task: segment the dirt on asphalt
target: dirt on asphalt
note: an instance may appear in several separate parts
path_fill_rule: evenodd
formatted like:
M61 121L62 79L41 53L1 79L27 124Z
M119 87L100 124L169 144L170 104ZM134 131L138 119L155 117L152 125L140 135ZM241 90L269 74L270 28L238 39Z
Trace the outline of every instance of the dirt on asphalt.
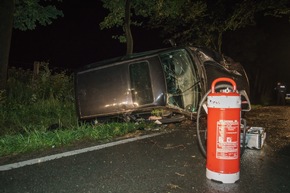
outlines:
M265 143L274 153L279 154L290 156L290 105L286 106L255 106L248 112L246 112L244 117L246 120L248 128L251 127L261 127L265 129L266 135ZM196 130L196 122L188 120L181 123L173 124L169 124L166 128L177 130L178 129L189 129Z
M290 155L290 106L262 106L254 108L250 111L246 113L247 126L260 127L265 128L266 134L266 144L272 148L276 152L288 155Z

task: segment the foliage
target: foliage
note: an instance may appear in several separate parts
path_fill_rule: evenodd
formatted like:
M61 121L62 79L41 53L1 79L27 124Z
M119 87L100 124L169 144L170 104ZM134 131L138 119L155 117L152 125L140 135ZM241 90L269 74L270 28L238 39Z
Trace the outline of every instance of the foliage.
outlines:
M201 2L193 3L190 1L185 0L173 1L165 0L149 1L135 0L131 0L131 15L132 19L131 24L137 26L146 25L147 18L153 18L150 20L159 22L155 25L158 25L164 21L161 20L165 20L169 21L173 18L178 19L181 17L185 17L186 19L195 18L200 15L203 9L202 6L203 6ZM120 29L124 29L125 17L125 0L115 1L117 0L103 0L103 7L109 10L109 13L100 24L101 29L108 29L116 27ZM126 42L126 37L122 34L112 35L112 37L120 40L120 42ZM189 7L187 6L191 6L192 14L188 15L183 14L182 10ZM160 20L156 20L157 17Z
M155 116L161 117L162 116L164 112L163 111L165 110L161 109L153 109L151 112L152 115Z
M43 130L47 129L51 124L58 124L59 126L70 127L75 126L77 122L77 118L75 113L73 85L73 77L63 72L53 73L46 64L40 70L40 72L36 78L31 70L18 69L14 68L9 69L8 90L0 92L0 124L5 125L0 132L0 134L9 133L15 133L36 128Z
M79 122L76 113L73 89L73 76L65 72L53 72L46 63L40 69L39 75L35 76L31 70L27 70L14 68L9 69L8 89L5 91L0 91L0 123L2 126L0 132L0 157L35 151L39 151L45 149L67 146L75 143L100 140L105 140L132 132L139 128L144 128L145 124L125 123L94 124L87 122Z
M7 93L9 101L13 101L14 103L29 104L42 100L53 99L61 101L66 101L73 100L74 96L73 89L73 75L68 75L66 71L62 71L57 73L54 73L49 69L48 64L43 64L40 69L39 75L34 75L31 70L18 69L14 68L9 69L8 88L8 93Z
M167 27L163 31L165 36L175 39L180 44L191 43L199 45L205 45L221 52L223 34L228 31L234 31L250 25L255 25L255 21L261 16L271 14L272 16L279 17L285 15L290 16L289 12L290 10L288 1L283 0L278 2L276 1L267 0L255 2L246 0L246 1L217 0L219 1L207 1L201 5L203 9L180 9L175 11L184 13L184 15L190 15L197 10L202 10L200 16L196 20L193 16L188 19L184 18L176 18L173 22L169 22L165 19L161 17L153 17L153 22L150 23L151 27L159 27L163 25Z
M223 34L228 31L233 31L250 25L254 25L258 17L269 15L276 17L288 16L290 19L290 9L288 0L274 1L276 0L263 0L259 1L243 0L238 0L234 1L230 0L221 0L213 1L209 0L205 1L198 0L194 1L180 0L161 0L153 1L131 0L132 5L131 14L133 18L132 24L145 26L151 28L157 28L161 30L165 39L168 38L175 39L176 42L180 44L190 43L200 45L205 45L221 52ZM104 5L103 6L109 10L109 14L100 25L101 29L117 27L122 27L124 20L124 1L108 0L103 0Z
M10 45L12 34L12 30L13 26L17 29L24 30L22 31L35 29L37 24L43 25L47 25L51 23L53 18L54 20L59 16L63 16L63 13L54 6L49 4L48 1L44 0L1 0L0 11L0 21L1 25L0 30L0 89L6 89L7 83L7 74L9 57Z
M52 20L55 19L60 16L62 17L63 15L62 11L58 10L54 5L47 5L47 1L35 0L15 0L14 24L14 28L19 29L24 31L26 30L30 30L35 29L36 25L39 24L45 26L52 23Z

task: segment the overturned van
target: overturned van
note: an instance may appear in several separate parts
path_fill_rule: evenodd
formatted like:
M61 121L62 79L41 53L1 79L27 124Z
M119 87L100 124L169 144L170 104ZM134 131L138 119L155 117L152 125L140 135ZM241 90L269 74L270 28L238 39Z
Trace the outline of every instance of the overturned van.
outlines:
M226 59L217 53L205 48L184 46L138 53L95 63L85 66L77 71L75 75L75 88L77 112L80 119L84 120L116 118L127 120L141 118L147 118L157 111L161 117L168 118L178 115L182 115L195 116L202 96L208 91L213 80L219 77L226 77L231 78L236 81L238 90L242 90L249 91L249 85L247 77L243 67L238 63L232 60Z

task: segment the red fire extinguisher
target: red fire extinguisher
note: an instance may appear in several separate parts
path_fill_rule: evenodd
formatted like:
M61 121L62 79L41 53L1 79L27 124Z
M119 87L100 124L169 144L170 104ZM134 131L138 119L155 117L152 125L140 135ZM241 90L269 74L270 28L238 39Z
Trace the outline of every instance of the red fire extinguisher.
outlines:
M218 78L212 82L211 89L211 93L208 95L207 100L208 113L207 126L208 131L207 135L207 150L206 155L207 159L206 166L206 175L208 179L219 181L225 183L233 183L239 180L240 170L240 131L241 109L241 95L237 92L236 87L235 81L229 78ZM227 88L216 92L216 84L220 82L227 82L232 85L232 89Z

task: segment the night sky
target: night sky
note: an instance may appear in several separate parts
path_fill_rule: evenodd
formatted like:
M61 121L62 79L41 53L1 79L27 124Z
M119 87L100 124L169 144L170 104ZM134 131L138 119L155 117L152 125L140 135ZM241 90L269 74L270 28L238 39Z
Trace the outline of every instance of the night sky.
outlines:
M13 30L10 55L10 66L20 66L28 68L32 68L34 61L44 61L49 60L50 66L61 68L69 68L74 69L87 64L109 58L124 55L126 51L125 44L121 44L110 37L117 32L113 30L107 30L101 31L99 25L106 14L106 10L103 9L101 1L86 1L86 3L78 3L81 1L63 1L58 8L64 12L64 17L54 20L52 24L44 27L39 26L34 30L25 32L17 30ZM239 61L244 65L249 74L255 73L252 66L264 69L285 81L290 83L289 72L290 74L290 25L287 19L281 19L263 18L253 27L248 27L235 32L226 33L224 37L224 51L226 55L230 56ZM134 52L144 51L169 46L163 44L161 39L157 31L153 31L133 28L134 48Z
M54 20L52 24L47 26L38 26L35 30L27 31L13 30L10 54L10 66L22 66L27 68L32 67L34 61L44 61L48 60L51 66L62 68L74 68L94 62L113 57L124 55L126 52L126 45L118 42L118 40L112 39L112 35L116 35L117 31L111 30L100 30L99 24L103 19L106 14L106 10L103 9L101 1L86 1L86 3L78 3L81 1L63 1L58 8L64 12L64 17ZM132 29L134 41L134 52L139 52L162 47L162 41L156 32L142 29Z

